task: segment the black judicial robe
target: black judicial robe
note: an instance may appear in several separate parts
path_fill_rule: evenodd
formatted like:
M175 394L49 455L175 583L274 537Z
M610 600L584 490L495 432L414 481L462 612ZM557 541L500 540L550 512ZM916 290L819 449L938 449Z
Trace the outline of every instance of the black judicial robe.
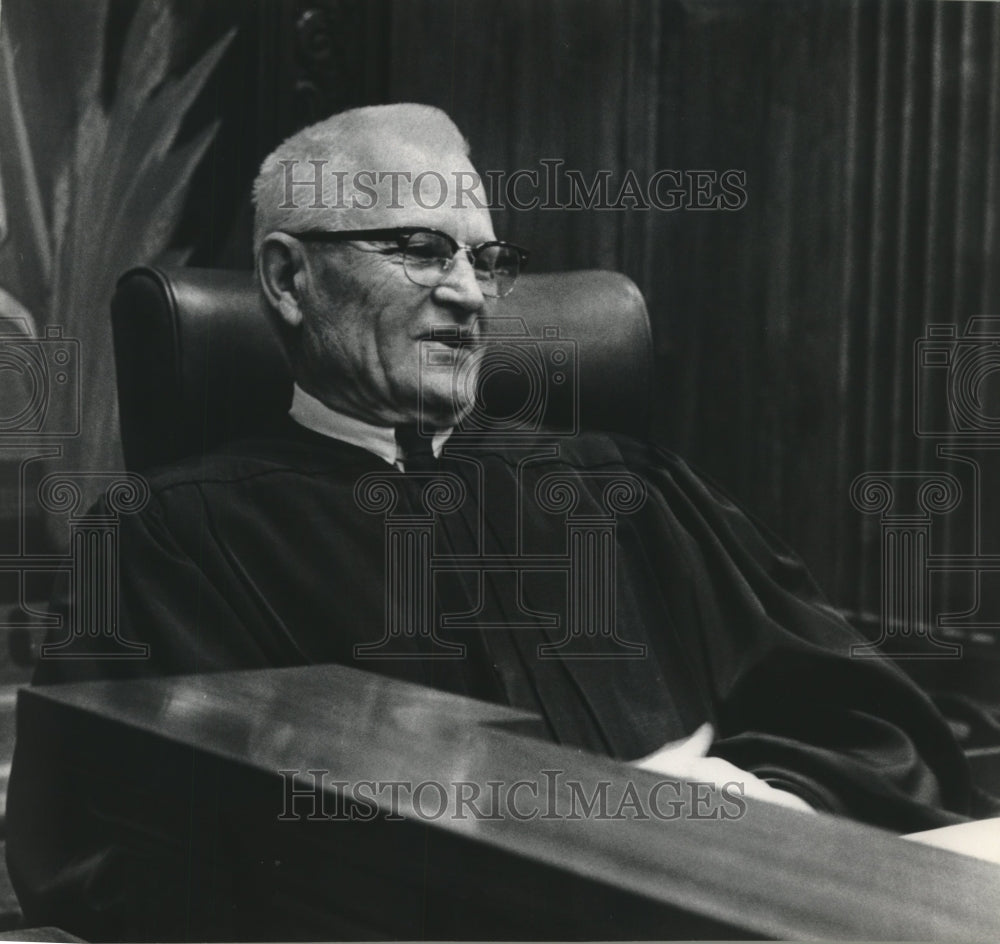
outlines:
M737 505L674 455L624 437L591 434L521 446L448 444L438 469L466 495L436 513L433 530L435 560L470 558L469 567L438 568L434 575L435 637L402 634L393 641L412 657L445 644L465 646L460 659L364 658L354 647L381 643L387 626L387 525L396 515L424 513L426 477L402 473L361 449L288 423L279 434L235 445L150 476L152 499L141 513L120 518L120 634L151 645L149 660L42 661L35 684L99 677L184 673L336 662L530 710L542 716L552 739L628 760L638 758L710 721L716 730L715 754L805 799L815 807L903 832L949 824L971 812L968 768L942 717L901 671L884 660L851 658L851 647L864 641L828 606L800 560ZM607 636L574 636L574 658L545 657L539 646L564 642L571 620L566 566L572 522L607 521L609 487L624 503L614 517L614 633L632 657L607 659ZM22 902L37 903L62 882L42 873L52 859L41 850L14 848L7 853ZM388 492L359 493L369 474L388 483ZM395 506L373 510L373 502L391 492ZM506 555L511 567L482 565Z

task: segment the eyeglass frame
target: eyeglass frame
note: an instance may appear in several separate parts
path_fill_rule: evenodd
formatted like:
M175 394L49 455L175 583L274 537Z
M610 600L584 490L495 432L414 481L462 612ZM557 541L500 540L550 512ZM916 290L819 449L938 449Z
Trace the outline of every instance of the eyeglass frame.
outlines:
M401 241L419 233L429 233L444 238L453 248L448 267L441 270L441 281L452 271L455 258L460 250L464 250L468 260L475 270L476 255L486 247L498 246L516 251L519 269L508 291L492 297L503 298L510 294L522 268L527 264L530 254L526 249L504 240L491 240L472 246L461 244L447 233L431 227L418 226L349 230L307 230L298 232L282 231L288 235L303 241L333 244L341 242L368 241L382 241L397 242L398 250L405 255L406 247ZM404 260L404 271L412 283L427 288L437 287L440 281L428 286L416 281L406 268Z

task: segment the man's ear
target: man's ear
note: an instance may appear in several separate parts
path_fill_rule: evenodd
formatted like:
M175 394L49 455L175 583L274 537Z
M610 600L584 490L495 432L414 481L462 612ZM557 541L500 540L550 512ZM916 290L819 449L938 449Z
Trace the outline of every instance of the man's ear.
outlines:
M299 327L302 321L301 295L305 282L305 255L301 243L292 236L275 232L265 237L258 252L256 263L258 281L269 304L289 327Z

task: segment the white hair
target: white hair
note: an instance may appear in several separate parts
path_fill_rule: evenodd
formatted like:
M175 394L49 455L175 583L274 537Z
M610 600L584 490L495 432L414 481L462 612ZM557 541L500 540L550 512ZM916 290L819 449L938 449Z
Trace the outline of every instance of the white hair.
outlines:
M363 169L398 170L384 166L390 153L412 154L415 149L428 153L469 155L469 145L446 113L436 107L420 104L401 103L352 109L334 115L302 130L285 140L263 162L253 187L254 217L254 251L255 257L265 237L276 230L299 231L325 226L346 228L336 221L348 210L336 206L350 201L353 193L352 180L355 173ZM322 189L320 199L327 208L315 206L315 196L303 197L310 192L307 187L297 187L294 199L289 200L287 179L313 180L315 173L309 161L321 161ZM344 173L343 193L338 192L335 173ZM318 213L323 213L323 223L318 222Z

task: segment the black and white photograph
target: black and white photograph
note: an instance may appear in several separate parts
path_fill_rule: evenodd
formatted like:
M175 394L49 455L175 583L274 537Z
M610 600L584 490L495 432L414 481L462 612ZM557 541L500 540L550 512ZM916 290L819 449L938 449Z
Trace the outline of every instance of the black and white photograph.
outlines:
M103 942L774 940L986 942L1000 940L1000 3L964 0L0 0L0 941Z

